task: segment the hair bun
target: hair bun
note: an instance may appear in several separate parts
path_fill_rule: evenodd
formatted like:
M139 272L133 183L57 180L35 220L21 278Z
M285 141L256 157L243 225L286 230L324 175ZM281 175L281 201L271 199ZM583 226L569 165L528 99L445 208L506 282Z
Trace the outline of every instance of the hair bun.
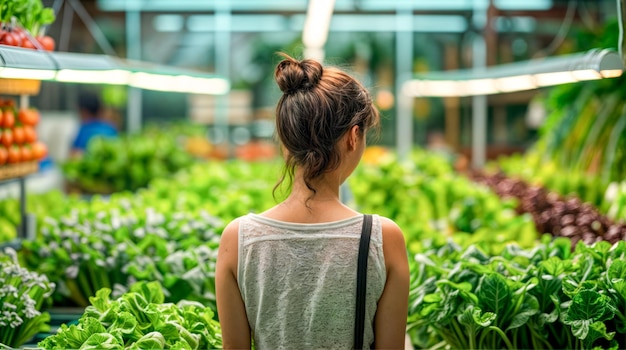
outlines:
M275 79L282 92L286 94L292 94L301 91L309 90L319 83L323 72L323 68L321 64L315 60L307 59L299 61L285 54L281 54L284 58L277 66L275 72Z

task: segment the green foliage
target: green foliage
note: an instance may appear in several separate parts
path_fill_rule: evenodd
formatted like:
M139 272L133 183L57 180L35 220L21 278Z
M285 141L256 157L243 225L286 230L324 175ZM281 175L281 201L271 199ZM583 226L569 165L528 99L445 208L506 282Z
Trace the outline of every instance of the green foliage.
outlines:
M445 157L416 148L407 160L399 160L395 154L390 154L376 164L362 163L350 178L349 183L355 205L362 211L377 213L394 219L405 233L408 247L411 253L421 252L428 247L444 245L447 238L451 238L463 246L476 244L485 249L496 252L502 249L508 242L517 241L521 246L532 246L539 236L535 229L532 218L527 215L517 215L515 209L517 205L516 201L511 199L502 199L487 187L476 184L466 177L455 173Z
M90 299L91 305L87 306L84 313L75 325L62 325L57 334L50 336L38 343L38 347L45 349L202 349L221 347L221 331L213 310L196 302L182 300L177 303L164 303L165 297L158 282L138 282L131 287L130 291L113 300L110 298L111 290L106 288L101 289Z
M4 23L12 23L12 19L15 18L16 22L30 33L31 36L36 36L40 35L40 30L42 26L50 24L54 22L56 18L53 8L44 7L42 0L2 0L0 3L0 21Z
M625 291L626 264L624 260L626 252L626 242L622 241L612 246L604 241L591 246L581 243L571 252L569 240L561 238L554 240L547 236L533 249L522 249L516 245L510 245L499 255L490 255L473 246L464 249L452 243L417 254L411 264L411 286L408 330L415 345L421 348L433 347L440 342L454 349L493 349L497 348L518 349L561 349L624 348L626 344Z
M160 281L165 289L167 301L175 302L182 299L196 300L215 309L214 269L221 230L227 222L248 212L265 210L275 203L271 194L278 163L248 163L239 161L225 162L217 161L197 164L168 179L155 179L148 188L134 192L119 192L106 197L94 196L87 200L71 197L33 207L33 214L41 218L37 239L23 241L22 257L28 266L48 276L59 285L55 294L56 303L72 303L85 306L98 289L111 288L117 296L135 281ZM37 203L37 197L30 200Z
M17 259L17 254L12 248L5 248L0 254L0 349L4 346L13 347L20 347L38 333L48 330L50 317L48 313L40 311L42 306L47 302L55 287L55 283L50 283L47 277L20 266Z
M138 134L125 134L115 138L108 138L96 137L90 141L85 152L82 156L70 159L62 165L63 173L68 181L87 193L98 193L105 194L127 190L133 191L148 185L150 181L156 178L167 177L182 169L189 167L193 162L193 157L184 150L184 146L179 141L176 134L154 128Z
M599 183L599 187L593 189L594 194L603 193L609 183L622 181L626 176L626 108L624 102L626 98L626 75L621 77L588 81L562 85L548 89L544 98L548 116L539 131L540 137L527 153L522 162L525 166L523 171L540 180L546 181L545 172L546 164L549 168L558 169L555 178L561 178L564 171L577 178L590 177L598 180L591 180ZM581 31L577 37L577 51L584 51L596 48L617 48L618 21L611 20L596 30ZM590 202L599 205L602 196L583 193L582 197L588 196ZM562 194L563 187L550 188ZM578 190L575 186L567 188L567 191ZM554 180L560 183L564 180Z

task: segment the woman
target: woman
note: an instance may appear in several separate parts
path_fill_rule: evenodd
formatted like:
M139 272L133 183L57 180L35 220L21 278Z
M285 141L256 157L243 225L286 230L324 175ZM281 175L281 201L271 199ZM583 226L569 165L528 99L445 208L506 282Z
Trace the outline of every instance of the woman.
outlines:
M353 348L357 257L363 215L340 202L340 186L356 168L365 149L367 131L379 126L379 115L367 90L353 78L337 68L325 67L313 60L298 61L284 54L284 58L275 68L275 79L283 94L278 103L276 114L276 132L285 153L285 169L277 187L286 179L292 190L283 202L260 214L248 214L229 223L222 233L216 270L217 306L222 329L224 348L250 348L252 340L257 349ZM401 229L390 219L374 215L368 261L366 312L364 346L388 349L404 347L408 303L409 271L404 238Z

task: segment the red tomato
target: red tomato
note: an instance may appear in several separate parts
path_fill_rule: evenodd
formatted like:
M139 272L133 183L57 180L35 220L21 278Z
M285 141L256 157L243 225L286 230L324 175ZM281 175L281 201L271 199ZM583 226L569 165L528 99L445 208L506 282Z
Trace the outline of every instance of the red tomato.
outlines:
M30 121L29 123L31 117L28 109L22 108L18 110L18 119L22 124L26 125L30 125Z
M9 32L7 31L3 33L1 38L0 39L0 43L11 46L16 46L16 42L14 36Z
M13 130L13 139L14 143L20 145L26 142L25 137L25 132L23 127L21 126L15 126Z
M28 37L26 31L18 27L12 30L15 35L17 35L17 37L19 37L20 42L20 46L23 46L25 41L28 41Z
M28 146L22 146L19 148L21 152L21 161L23 162L27 162L33 160L34 160L33 155L33 153L30 147Z
M38 142L33 143L31 147L33 158L35 160L40 160L46 157L48 152L46 145L43 143L38 141Z
M1 165L5 164L8 160L8 151L6 147L0 146L0 165Z
M8 163L19 163L21 160L21 153L20 148L16 146L13 146L9 148L8 153Z
M40 114L38 110L34 108L32 108L30 109L32 121L31 125L34 126L36 126L40 121Z
M1 125L5 128L12 128L15 124L15 115L13 111L13 109L9 108L4 110L3 115L3 125Z
M32 126L28 125L24 125L23 127L24 133L24 142L27 143L33 143L38 140L37 139L37 135L36 131Z
M21 38L19 34L15 32L11 31L7 31L3 38L3 40L4 44L12 46L21 46Z
M33 43L30 38L24 38L26 39L22 40L22 46L23 48L32 49L36 49L35 45Z
M40 115L38 110L33 108L27 109L23 108L18 111L18 119L22 124L27 125L34 126L38 124L40 119Z
M36 38L44 49L44 50L49 51L53 51L55 48L55 41L52 37L45 35L47 36L40 36Z
M13 137L12 130L10 129L4 129L0 134L0 144L1 144L8 148L12 146L13 144Z
M4 122L3 120L4 125L2 125L6 128L12 128L15 124L15 113L14 113L12 108L6 108L3 113L2 111Z

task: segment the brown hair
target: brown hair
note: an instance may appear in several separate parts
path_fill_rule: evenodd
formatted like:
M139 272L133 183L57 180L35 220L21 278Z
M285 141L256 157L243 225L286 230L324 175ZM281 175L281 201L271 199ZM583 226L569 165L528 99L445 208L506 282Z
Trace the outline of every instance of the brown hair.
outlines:
M327 171L336 169L341 159L336 146L340 138L354 126L358 125L362 133L379 125L379 113L373 104L370 94L358 81L340 69L333 67L323 67L319 62L309 59L299 61L285 54L279 53L284 59L277 65L274 75L276 82L283 93L278 102L276 110L276 133L285 153L285 167L278 183L274 189L274 193L287 177L291 186L296 167L303 169L303 178L307 187L315 194L316 190L310 182Z

